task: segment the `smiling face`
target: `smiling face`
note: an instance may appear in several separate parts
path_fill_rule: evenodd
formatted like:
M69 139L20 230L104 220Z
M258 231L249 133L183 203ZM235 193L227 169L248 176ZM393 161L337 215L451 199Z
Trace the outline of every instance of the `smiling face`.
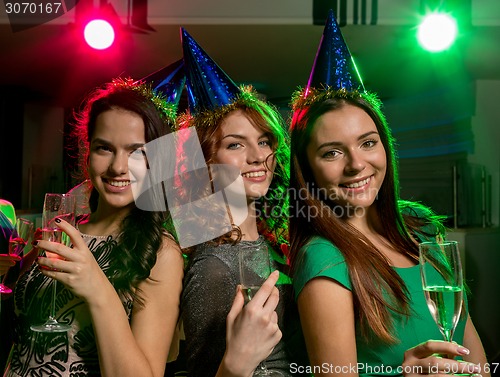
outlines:
M143 120L138 114L122 109L113 109L101 113L96 119L95 128L90 141L90 148L88 172L94 187L99 192L99 207L106 208L120 209L130 207L135 203L131 188L131 178L129 170L129 157L137 155L137 159L142 159L143 153L142 149L145 143L145 129Z
M259 128L253 125L247 117L240 111L234 111L227 116L222 123L220 129L220 145L215 154L214 162L218 164L226 164L234 166L240 169L244 184L247 197L254 199L264 196L267 192L271 183L275 166L275 161L272 155L273 152L269 135Z
M326 191L329 199L341 206L361 209L367 209L373 204L384 180L387 166L386 153L379 136L375 123L365 111L353 105L347 104L338 109L325 113L316 120L311 135L310 141L306 149L308 161L317 185Z

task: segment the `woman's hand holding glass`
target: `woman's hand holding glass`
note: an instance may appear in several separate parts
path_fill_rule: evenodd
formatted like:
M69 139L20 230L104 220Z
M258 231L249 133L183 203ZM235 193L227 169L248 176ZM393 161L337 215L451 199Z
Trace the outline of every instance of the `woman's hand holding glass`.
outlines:
M239 267L241 288L245 301L248 305L252 302L266 280L271 274L271 258L267 244L262 244L255 246L241 247L239 251ZM265 362L266 355L261 361L255 370L252 376L271 376L278 377L283 375L280 371L268 369ZM261 309L263 305L260 301L255 308L257 314ZM276 316L278 315L274 312Z
M85 301L90 302L98 296L96 294L108 280L103 272L77 229L62 219L57 226L70 238L72 246L71 248L63 244L47 241L39 241L37 247L41 248L58 256L57 258L49 258L39 257L38 262L43 274L56 280L62 283L74 293L84 299Z
M226 351L223 364L230 369L236 375L250 375L259 366L260 362L268 357L283 335L278 326L278 318L275 310L279 301L279 292L275 285L279 276L279 271L274 271L262 285L249 302L245 306L245 299L242 287L238 286L235 298L231 309L227 317L226 336Z
M422 242L419 246L419 257L422 285L430 313L446 341L430 340L406 351L402 368L406 368L404 375L409 376L424 374L453 374L472 375L480 372L479 366L472 363L455 360L456 357L469 355L470 351L464 347L452 342L452 337L460 316L462 305L463 277L459 251L457 242L451 241L442 242Z
M45 193L42 216L42 239L48 241L55 242L59 244L70 245L70 241L67 235L58 225L63 219L71 222L74 226L75 222L75 204L74 197L68 194L52 193ZM48 333L66 332L72 327L67 324L59 323L56 318L56 303L57 289L56 285L57 281L53 281L51 285L52 290L50 309L48 317L43 324L29 326L32 331ZM57 258L58 256L45 249L39 247L38 249L44 257Z
M403 370L403 376L410 377L421 375L456 374L469 375L473 375L480 372L479 366L475 364L454 359L455 357L468 355L470 350L455 343L443 341L438 341L430 340L414 347L405 352L402 366ZM446 357L441 356L446 355Z

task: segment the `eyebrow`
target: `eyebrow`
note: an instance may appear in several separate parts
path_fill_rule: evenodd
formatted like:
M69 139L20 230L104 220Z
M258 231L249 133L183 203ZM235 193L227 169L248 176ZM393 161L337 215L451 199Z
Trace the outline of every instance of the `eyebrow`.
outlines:
M125 145L125 148L134 150L145 146L145 143L131 143L133 144L129 144ZM95 138L92 142L92 144L95 144L112 145L112 143L104 139L100 138Z
M225 135L222 139L223 140L229 137L232 137L238 139L245 140L247 139L245 136L237 134L227 134L229 135ZM258 139L267 138L265 137L269 138L270 136L271 135L267 132L265 132L261 134Z
M338 146L342 145L342 143L337 141L330 141L332 142L327 142L322 144L316 149L317 151L325 147ZM370 131L361 135L357 138L358 141L363 139L373 134L377 134L378 136L378 132L376 131Z

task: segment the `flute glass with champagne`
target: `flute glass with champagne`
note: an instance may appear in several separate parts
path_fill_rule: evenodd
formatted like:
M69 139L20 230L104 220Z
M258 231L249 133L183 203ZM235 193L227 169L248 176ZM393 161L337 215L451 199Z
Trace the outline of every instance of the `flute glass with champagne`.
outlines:
M445 340L449 342L452 341L453 334L459 320L461 312L463 300L463 276L459 250L457 241L446 241L444 242L424 242L419 245L419 254L422 283L425 296L430 312Z
M56 218L64 220L74 226L75 224L75 197L69 194L46 193L45 197L42 218L42 239L48 241L64 244L69 247L71 243L67 234L57 227ZM55 279L52 283L52 292L50 310L47 320L42 325L31 325L31 330L38 332L65 332L70 329L69 325L57 322L55 308L57 289L56 290L57 282ZM60 258L57 254L42 250L47 258Z
M271 258L268 247L265 242L255 245L241 245L239 252L239 267L241 288L245 299L245 304L249 303L271 273ZM272 369L268 369L264 360L262 360L254 372L252 377L262 377L266 376L273 377L282 377L283 375L280 371Z
M22 257L26 246L33 233L33 222L24 218L17 218L15 226L10 235L9 240L8 256L17 256ZM5 293L7 294L12 292L12 289L5 285L6 273L3 278L0 284L0 293Z

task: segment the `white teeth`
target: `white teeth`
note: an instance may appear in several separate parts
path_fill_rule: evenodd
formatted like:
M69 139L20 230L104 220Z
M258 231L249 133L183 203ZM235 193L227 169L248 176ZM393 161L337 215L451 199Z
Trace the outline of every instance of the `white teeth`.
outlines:
M265 171L259 171L257 172L251 172L242 174L242 176L251 178L256 177L260 177L265 175Z
M130 181L108 181L108 182L111 186L118 187L124 187L129 185L130 183Z
M369 182L370 178L370 177L362 181L347 185L347 184L344 185L345 187L350 188L357 188L363 186Z

